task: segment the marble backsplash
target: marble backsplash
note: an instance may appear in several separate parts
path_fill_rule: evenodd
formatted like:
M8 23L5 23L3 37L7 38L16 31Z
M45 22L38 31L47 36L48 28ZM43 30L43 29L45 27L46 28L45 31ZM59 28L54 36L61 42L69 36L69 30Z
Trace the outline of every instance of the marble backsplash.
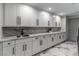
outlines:
M59 31L61 29L59 28L54 28L42 27L3 27L3 37L13 36L20 35L21 31L21 29L24 29L24 34L26 35L27 34L31 34L44 33L49 32L51 28L51 31Z

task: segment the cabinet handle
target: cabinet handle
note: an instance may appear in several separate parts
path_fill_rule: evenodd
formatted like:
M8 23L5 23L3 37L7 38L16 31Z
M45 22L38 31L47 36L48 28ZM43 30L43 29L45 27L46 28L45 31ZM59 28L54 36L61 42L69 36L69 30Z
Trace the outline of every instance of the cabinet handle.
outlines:
M24 44L23 46L23 52L24 50Z
M50 21L48 21L48 27L50 25Z
M25 50L27 50L27 44L25 44Z
M10 43L7 44L10 45Z
M44 41L40 40L40 46L44 43L42 42Z
M52 38L52 43L54 40L54 38Z
M57 22L55 22L55 26L57 26Z
M13 48L13 52L12 50L13 56L15 53L15 48Z
M38 37L34 38L37 39L38 39Z
M59 36L59 39L61 39L61 36Z
M36 24L38 27L39 23L39 19L36 20Z
M21 25L21 16L17 16L17 25Z

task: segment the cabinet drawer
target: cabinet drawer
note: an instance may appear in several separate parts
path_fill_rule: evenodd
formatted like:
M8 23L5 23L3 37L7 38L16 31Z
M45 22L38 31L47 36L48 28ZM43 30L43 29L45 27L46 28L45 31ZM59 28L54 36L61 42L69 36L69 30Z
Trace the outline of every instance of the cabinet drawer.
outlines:
M23 40L25 41L23 42L30 42L35 38L27 38Z
M16 44L21 43L25 42L24 41L24 39L18 39L20 40L16 40Z
M3 47L7 47L8 46L16 44L15 43L15 41L6 41L8 42L3 42Z

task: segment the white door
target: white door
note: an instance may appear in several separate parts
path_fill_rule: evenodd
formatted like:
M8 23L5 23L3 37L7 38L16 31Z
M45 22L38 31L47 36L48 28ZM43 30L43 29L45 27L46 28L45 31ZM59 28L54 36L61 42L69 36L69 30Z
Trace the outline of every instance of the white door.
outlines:
M19 5L18 10L20 11L17 13L21 13L19 14L21 17L21 26L36 26L37 15L37 11L35 9L28 5L20 4Z
M4 13L5 12L4 16L5 14L4 19L4 23L3 21L5 27L6 26L16 26L17 25L16 21L17 22L16 20L17 18L16 14L17 16L17 4L11 3L12 4L8 3L10 4L6 3L4 6L4 11L5 9Z
M16 55L15 46L16 45L10 45L12 46L3 47L3 56L15 56Z
M32 42L25 42L25 56L31 56L32 54Z
M40 52L40 41L39 37L35 37L35 39L33 39L33 54L35 54L39 52Z
M16 44L16 56L24 56L24 52L25 48L24 47L24 43L20 43Z

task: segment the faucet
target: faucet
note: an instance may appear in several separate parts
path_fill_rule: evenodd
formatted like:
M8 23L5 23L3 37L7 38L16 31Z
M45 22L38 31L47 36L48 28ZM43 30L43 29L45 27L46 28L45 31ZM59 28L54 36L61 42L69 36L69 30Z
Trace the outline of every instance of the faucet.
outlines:
M24 33L24 29L21 29L21 34L23 37Z

